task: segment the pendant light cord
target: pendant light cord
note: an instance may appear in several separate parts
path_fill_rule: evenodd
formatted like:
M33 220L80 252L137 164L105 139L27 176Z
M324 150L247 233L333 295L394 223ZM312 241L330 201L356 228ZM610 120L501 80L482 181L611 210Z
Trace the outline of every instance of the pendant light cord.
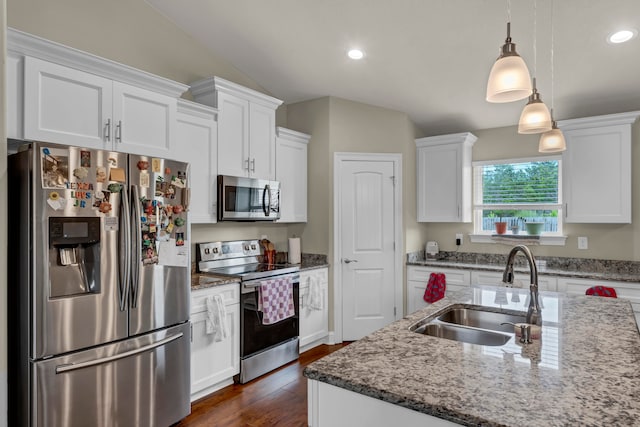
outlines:
M550 18L551 34L551 50L550 54L551 68L551 116L553 121L554 97L554 39L553 12L554 6L554 2L555 1L551 0L551 14Z
M537 76L537 26L537 0L534 0L534 24L533 35L534 41L533 45L534 63L534 79L536 75Z

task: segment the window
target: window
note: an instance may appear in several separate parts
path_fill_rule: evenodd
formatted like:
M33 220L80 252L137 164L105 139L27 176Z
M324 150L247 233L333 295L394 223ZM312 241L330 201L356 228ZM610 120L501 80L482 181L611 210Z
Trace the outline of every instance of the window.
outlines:
M474 227L477 234L495 234L495 222L502 221L507 223L507 234L526 232L524 222L543 222L542 234L562 235L561 162L560 157L545 157L528 159L481 162L474 162ZM517 226L520 230L513 230Z

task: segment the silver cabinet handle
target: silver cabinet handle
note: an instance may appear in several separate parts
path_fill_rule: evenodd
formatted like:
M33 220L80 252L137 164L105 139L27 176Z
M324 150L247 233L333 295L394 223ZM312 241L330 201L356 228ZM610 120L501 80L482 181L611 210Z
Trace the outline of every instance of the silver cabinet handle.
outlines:
M245 160L246 164L246 170L249 171L250 169L250 159L248 158Z
M122 125L121 120L119 120L117 126L116 124L115 140L119 142L122 142Z
M254 172L255 172L255 158L251 160L251 171Z
M347 264L354 262L354 263L359 261L355 260L344 258L342 261Z
M111 137L110 133L111 127L111 119L109 118L106 123L105 128L105 140L110 142Z

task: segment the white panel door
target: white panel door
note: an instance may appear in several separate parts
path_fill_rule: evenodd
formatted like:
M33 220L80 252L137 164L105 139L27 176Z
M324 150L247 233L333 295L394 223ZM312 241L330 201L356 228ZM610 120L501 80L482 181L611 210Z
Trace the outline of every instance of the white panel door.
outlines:
M111 130L108 124L112 111L112 81L98 76L34 58L25 57L24 100L24 138L29 139L99 149L111 149Z
M113 86L114 104L113 109L113 120L115 144L115 149L121 152L153 156L171 159L171 145L176 119L176 108L177 100L174 98L114 81Z
M395 295L394 202L394 165L392 161L345 161L340 163L341 189L341 234L343 309L343 339L349 341L358 339L392 322L395 317Z

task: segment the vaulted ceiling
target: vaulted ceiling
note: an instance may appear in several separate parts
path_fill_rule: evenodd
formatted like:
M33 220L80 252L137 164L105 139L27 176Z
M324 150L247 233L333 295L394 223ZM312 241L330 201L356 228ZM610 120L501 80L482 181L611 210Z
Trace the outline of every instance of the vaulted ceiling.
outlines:
M640 37L619 45L606 42L607 35L620 28L640 29L640 0L512 0L268 0L146 0L154 7L214 53L223 57L271 94L289 104L325 96L334 96L405 112L428 135L515 125L526 100L505 104L492 104L485 101L486 82L491 68L506 37L506 23L510 11L513 43L537 80L542 99L550 108L553 103L556 120L640 109ZM353 45L365 50L365 58L357 62L347 58L346 53ZM553 80L551 70L552 30L554 38Z

